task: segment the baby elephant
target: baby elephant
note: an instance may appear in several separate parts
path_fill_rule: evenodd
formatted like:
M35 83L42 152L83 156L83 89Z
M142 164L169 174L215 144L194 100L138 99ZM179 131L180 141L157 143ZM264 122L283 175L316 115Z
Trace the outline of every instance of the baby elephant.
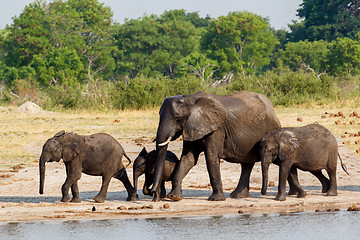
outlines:
M145 173L145 182L143 187L143 191L144 195L152 195L149 190L150 186L153 184L154 170L156 158L157 155L156 150L154 150L148 153L145 147L144 147L135 160L133 166L133 176L134 190L131 199L133 201L137 200L137 187L138 179L141 175ZM166 196L165 181L171 181L173 176L173 172L176 166L179 161L178 157L173 153L167 150L166 160L164 165L164 171L162 177L161 190L159 195L159 190L154 194L153 201L159 201L160 197L165 198Z
M335 138L328 129L318 124L312 124L301 127L289 127L276 130L264 137L260 141L261 152L260 150L261 159L262 173L263 180L261 194L266 194L268 182L268 172L270 163L274 163L280 166L278 193L275 200L285 201L285 197L286 185L286 179L288 178L289 172L298 169L305 171L309 171L319 179L322 184L324 193L329 196L337 196L336 172L337 164L337 156L339 156L343 170L348 174L346 167L343 163L338 152L338 146ZM304 197L306 194L296 181L297 191L299 192L298 197ZM327 170L330 180L323 175L321 171L323 169Z
M73 133L65 133L65 131L59 131L54 137L47 140L43 147L39 163L40 177L40 188L39 193L43 195L45 172L45 163L54 161L58 162L61 158L65 164L66 168L67 177L65 182L62 186L62 196L61 201L66 202L70 200L69 191L70 186L73 196L70 202L80 202L78 185L77 182L81 177L82 172L89 175L98 176L102 176L102 184L100 192L93 199L97 202L104 202L106 197L108 186L112 177L114 177L122 181L128 193L127 201L131 200L131 195L133 188L128 178L125 167L122 162L123 154L131 164L131 161L124 151L121 145L111 136L105 133L98 133L88 136L84 136Z

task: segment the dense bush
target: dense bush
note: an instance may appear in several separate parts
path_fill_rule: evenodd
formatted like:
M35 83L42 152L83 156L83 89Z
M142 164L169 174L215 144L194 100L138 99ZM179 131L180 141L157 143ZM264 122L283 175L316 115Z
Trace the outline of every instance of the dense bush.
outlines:
M81 85L79 84L71 86L51 86L47 88L41 88L35 83L29 80L17 80L12 88L8 88L4 85L0 85L0 103L5 104L18 104L30 100L36 102L46 109L58 111L62 109L85 109L100 110L123 109L141 109L159 107L165 98L171 96L185 94L191 94L200 91L205 91L220 94L229 94L238 91L246 90L261 93L267 96L276 105L288 106L299 104L322 104L344 99L354 99L359 95L358 91L360 80L350 75L345 78L338 78L324 74L319 76L311 72L300 71L294 72L288 69L284 69L280 71L268 71L264 74L260 76L251 75L234 77L230 85L221 85L215 88L202 84L200 79L193 77L172 79L164 77L152 78L139 77L133 79L121 80L113 82L109 81L94 81Z

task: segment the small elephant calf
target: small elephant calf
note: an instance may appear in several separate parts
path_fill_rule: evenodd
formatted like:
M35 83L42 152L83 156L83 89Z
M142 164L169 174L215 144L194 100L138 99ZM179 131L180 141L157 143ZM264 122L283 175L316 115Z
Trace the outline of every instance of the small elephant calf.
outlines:
M286 180L291 172L297 169L310 172L318 178L322 184L324 193L329 196L337 196L337 190L336 174L337 164L337 157L339 156L343 170L348 174L346 167L343 163L338 152L338 145L335 138L328 129L318 124L312 124L301 127L290 127L277 129L264 137L260 140L260 150L263 182L261 193L266 194L268 179L268 172L270 163L274 163L280 166L278 193L275 200L285 201L285 197L286 185ZM306 194L299 184L297 179L293 179L298 193L298 197L304 197ZM321 171L323 169L327 170L330 180L323 175Z
M121 145L111 136L105 133L97 133L89 136L81 135L72 132L68 133L64 131L60 131L53 137L47 140L43 147L39 163L40 177L40 188L39 193L43 195L45 172L45 163L54 161L58 162L61 158L65 164L67 176L66 180L62 187L62 196L61 201L66 202L70 200L69 191L70 186L73 196L70 202L80 202L78 185L77 183L80 178L82 172L89 175L98 176L102 176L102 184L100 192L93 199L97 202L104 202L107 194L108 186L112 177L114 177L123 182L128 194L127 200L130 201L133 188L129 180L122 159L123 154L131 164L130 158L126 155Z
M135 201L138 199L136 194L137 192L138 179L141 175L145 173L145 182L143 187L143 191L144 195L152 195L149 189L153 183L155 163L157 154L156 149L148 153L145 147L144 147L135 160L133 166L133 176L134 190L132 195L131 200ZM159 190L155 192L154 196L153 201L159 201L160 197L165 198L166 196L165 181L171 181L173 176L174 169L179 162L178 158L173 152L167 151L166 158L162 179L160 194L159 195Z

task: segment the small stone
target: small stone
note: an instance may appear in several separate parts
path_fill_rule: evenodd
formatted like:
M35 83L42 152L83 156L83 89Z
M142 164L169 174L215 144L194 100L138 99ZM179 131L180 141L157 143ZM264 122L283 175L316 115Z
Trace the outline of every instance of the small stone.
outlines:
M121 210L127 210L127 208L126 207L122 205L123 206L120 206L116 209Z
M96 212L96 209L94 205L92 208L93 213L95 210Z
M163 206L164 209L167 209L171 206L167 203L165 203Z
M304 119L300 117L296 119L298 120L296 121L302 122L303 120Z
M270 187L274 187L275 185L274 181L270 181L268 185Z
M238 214L243 214L243 210L238 210Z

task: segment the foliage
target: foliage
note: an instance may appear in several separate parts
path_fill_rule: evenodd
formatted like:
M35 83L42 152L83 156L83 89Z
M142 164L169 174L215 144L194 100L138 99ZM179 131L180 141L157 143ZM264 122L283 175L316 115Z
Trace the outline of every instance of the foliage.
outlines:
M298 16L304 19L304 28L306 32L306 38L311 41L323 39L330 41L334 40L339 37L347 37L354 38L360 29L360 0L332 0L328 1L320 0L304 0L299 9L298 10Z
M358 74L360 73L360 40L354 40L347 38L340 38L331 43L330 46L329 52L326 59L327 67L328 72L335 75Z
M0 104L19 104L28 100L34 101L48 109L91 109L104 110L108 109L149 108L159 106L165 97L202 91L223 94L241 90L260 92L268 96L275 105L289 105L315 102L320 103L348 97L358 97L360 60L359 1L321 0L304 0L298 11L301 21L294 21L289 25L290 31L285 29L275 30L271 28L268 20L250 12L231 12L227 15L214 19L207 16L203 18L196 12L187 12L183 10L174 10L166 11L159 16L152 15L134 19L128 19L122 24L113 22L111 9L97 0L37 0L25 7L21 14L13 18L13 23L7 28L0 31Z
M266 65L270 62L269 58L275 46L278 42L270 28L268 21L255 14L245 11L243 12L230 12L227 16L223 16L211 22L203 36L201 44L203 50L207 53L209 57L217 61L220 66L220 71L223 75L229 72L248 73L252 73Z
M113 50L112 45L111 32L112 14L110 8L104 6L96 0L69 0L65 2L61 0L54 0L48 4L44 1L38 0L26 6L20 17L15 17L13 23L7 30L9 33L3 42L3 48L5 52L5 72L11 72L13 76L7 76L12 80L18 78L17 73L11 68L33 68L35 71L35 75L24 76L28 78L35 77L42 85L55 84L74 84L82 79L86 76L90 81L98 73L107 69L112 70L114 66L114 61L109 53Z
M289 67L291 70L296 71L302 69L319 72L324 72L325 68L324 64L327 57L329 43L322 40L318 41L311 42L307 41L302 41L294 43L295 42L288 42L285 46L285 50L280 50L279 55L279 59L281 59L281 63L285 66Z
M183 10L175 10L171 11L167 11L159 17L153 15L149 16L145 16L139 19L126 21L123 25L117 25L114 38L117 40L117 45L119 52L116 57L118 66L118 74L127 76L134 78L139 75L147 76L162 75L174 78L179 70L182 59L197 49L199 42L199 31L191 22L186 20L186 12Z

